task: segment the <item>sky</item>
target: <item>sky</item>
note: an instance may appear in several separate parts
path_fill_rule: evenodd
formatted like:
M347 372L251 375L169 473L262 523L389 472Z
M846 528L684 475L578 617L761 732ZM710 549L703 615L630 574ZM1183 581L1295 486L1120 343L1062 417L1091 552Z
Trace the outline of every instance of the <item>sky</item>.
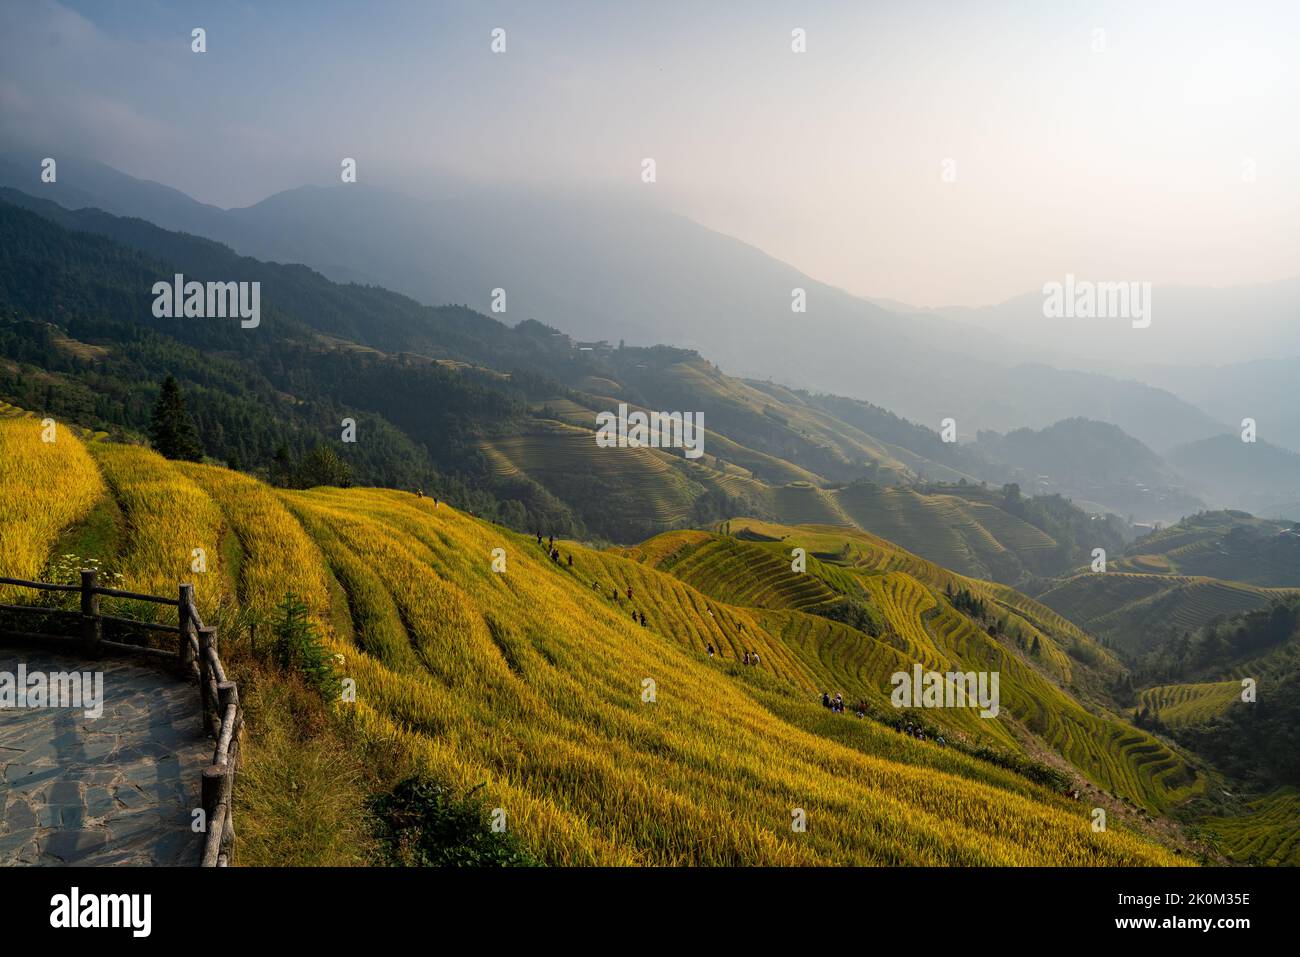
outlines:
M387 2L165 3L154 0L5 0L0 5L0 148L76 153L224 207L252 204L284 188L338 182L341 158L356 158L360 180L418 195L448 182L632 191L757 247L851 293L926 306L989 304L1038 289L1046 276L1225 286L1286 278L1300 272L1300 7L1295 1L1218 3L850 2ZM207 53L191 52L191 30L207 32ZM655 159L656 182L640 179L645 158ZM490 50L495 28L505 30L505 52ZM792 51L794 30L805 30L806 52Z

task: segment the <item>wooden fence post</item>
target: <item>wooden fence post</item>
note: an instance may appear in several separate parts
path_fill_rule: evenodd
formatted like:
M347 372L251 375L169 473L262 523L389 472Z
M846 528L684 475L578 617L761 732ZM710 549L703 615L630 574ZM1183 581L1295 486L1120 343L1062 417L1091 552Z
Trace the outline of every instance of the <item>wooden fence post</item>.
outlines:
M180 584L179 591L178 622L180 631L178 653L178 668L183 677L190 678L195 660L195 654L191 641L194 636L195 625L189 610L193 602L193 584Z
M218 701L221 714L224 715L230 704L234 704L238 707L238 697L237 686L235 682L228 681L218 684Z
M204 727L208 730L219 724L220 719L216 712L218 703L215 694L210 690L215 683L216 679L211 667L209 649L216 650L216 629L210 625L198 629L199 641L200 690L201 696Z
M97 574L95 570L83 569L81 573L81 606L83 637L87 654L93 657L98 657L101 650L100 642L102 638L102 622L99 609L99 596L95 591Z
M206 822L206 830L201 862L203 866L215 866L218 862L218 858L223 841L231 791L227 765L211 765L203 768L201 782L201 801L205 812Z

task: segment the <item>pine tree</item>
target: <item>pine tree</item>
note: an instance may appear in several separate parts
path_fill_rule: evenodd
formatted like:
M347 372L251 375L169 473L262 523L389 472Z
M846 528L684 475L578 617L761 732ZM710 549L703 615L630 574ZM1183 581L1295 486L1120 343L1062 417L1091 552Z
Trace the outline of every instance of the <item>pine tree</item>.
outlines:
M277 448L274 454L270 471L271 483L278 486L287 486L292 484L294 476L294 467L289 448L282 442Z
M187 411L184 397L175 378L169 375L164 382L152 412L150 434L154 448L166 458L200 462L202 458L202 447L194 421Z
M297 484L302 488L325 486L347 487L351 485L351 467L328 445L319 445L305 456L298 469Z

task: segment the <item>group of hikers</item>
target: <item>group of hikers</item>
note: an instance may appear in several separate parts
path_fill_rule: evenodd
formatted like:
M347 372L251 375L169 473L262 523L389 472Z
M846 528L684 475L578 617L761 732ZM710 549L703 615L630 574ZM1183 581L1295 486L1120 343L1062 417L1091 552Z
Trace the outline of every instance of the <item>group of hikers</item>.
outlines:
M644 612L639 612L635 609L631 609L631 617L634 622L639 622L641 626L645 627L647 622ZM622 601L618 587L614 586L611 591L611 600L618 602ZM629 601L632 600L634 592L631 585L626 585L626 596ZM593 590L600 591L601 587L598 581L593 581L592 585Z
M929 740L930 738L919 724L914 724L910 721L896 726L896 730L900 731L922 741ZM934 742L942 746L946 744L945 740L940 734L933 736Z
M911 721L901 721L894 725L895 730L920 740L932 740L941 746L946 744L945 739L940 735L929 736L922 726ZM846 709L842 694L838 692L832 697L828 692L823 692L822 699L822 705L833 713L843 713ZM867 713L867 706L865 701L859 701L853 710L857 718L865 718Z
M742 659L744 666L758 666L760 663L760 657L758 652L745 650ZM712 642L706 642L706 654L711 659L715 657L717 652ZM710 609L710 615L713 615Z
M543 548L554 563L561 564L561 552L555 547L553 534L544 541L542 533L538 530L535 534L537 544ZM647 627L647 619L644 612L631 609L631 619L643 627ZM616 585L611 588L610 599L616 602L622 601L619 589ZM574 564L572 553L566 553L563 557L568 568L573 568ZM598 592L604 592L598 580L592 580L592 590ZM631 601L634 593L631 585L626 585L626 598Z
M832 698L828 692L823 692L822 701L823 706L835 713L843 713L845 710L845 704L843 698L842 693L838 692ZM865 706L860 702L855 709L855 713L857 717L861 718L865 716Z
M542 547L547 553L549 558L556 564L560 564L561 560L561 555L559 550L555 547L553 535L549 537L548 541L544 542L540 530L536 535L537 544ZM566 554L567 566L573 568L573 557L571 553Z

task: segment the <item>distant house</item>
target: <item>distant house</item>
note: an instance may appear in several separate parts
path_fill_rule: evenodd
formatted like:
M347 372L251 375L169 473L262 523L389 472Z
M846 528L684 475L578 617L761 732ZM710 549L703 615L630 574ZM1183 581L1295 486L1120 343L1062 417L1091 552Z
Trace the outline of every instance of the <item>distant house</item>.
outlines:
M611 353L613 349L610 343L604 339L597 341L579 341L575 344L578 351L591 352L602 354Z

